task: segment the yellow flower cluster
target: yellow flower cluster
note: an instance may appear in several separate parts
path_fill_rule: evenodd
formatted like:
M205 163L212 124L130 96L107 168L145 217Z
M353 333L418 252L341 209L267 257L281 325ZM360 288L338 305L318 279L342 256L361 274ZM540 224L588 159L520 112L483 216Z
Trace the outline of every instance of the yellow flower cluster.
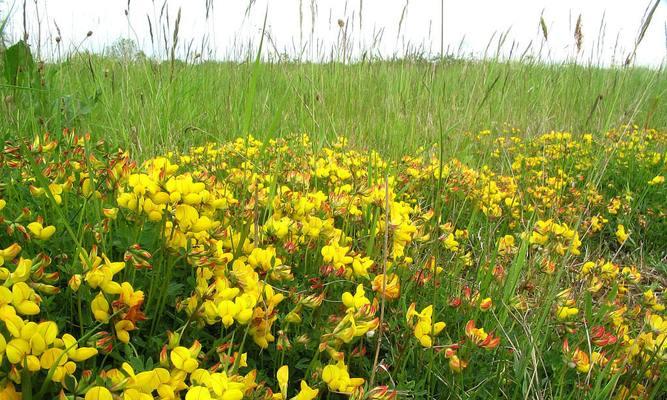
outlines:
M648 263L663 253L667 226L665 132L626 126L599 136L562 132L528 136L516 130L480 132L469 150L487 165L440 158L441 150L436 145L390 161L374 151L362 151L341 138L319 149L306 134L262 141L249 137L172 152L137 163L125 151L105 151L105 144L67 130L57 139L46 133L29 142L7 143L0 157L3 173L0 206L0 398L82 398L86 400L203 399L312 399L345 396L356 399L393 399L400 395L446 397L451 383L492 393L515 393L521 377L509 376L503 371L524 371L535 359L524 348L540 349L540 374L586 391L615 373L617 385L608 390L620 399L643 397L658 389L667 361L667 322L664 286L660 270ZM607 156L604 172L596 169L595 155Z

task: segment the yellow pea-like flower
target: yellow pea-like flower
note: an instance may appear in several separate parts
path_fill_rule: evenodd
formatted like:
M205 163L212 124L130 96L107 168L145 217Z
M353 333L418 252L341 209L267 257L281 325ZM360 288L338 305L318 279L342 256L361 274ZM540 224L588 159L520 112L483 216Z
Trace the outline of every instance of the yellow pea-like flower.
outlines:
M97 321L105 323L109 320L110 316L110 306L103 293L100 291L91 303L91 307L94 317Z
M170 359L172 363L176 368L184 371L190 373L197 369L198 365L198 361L191 356L190 350L182 346L178 346L170 352Z
M15 243L10 246L4 249L0 249L0 266L4 265L5 261L14 259L21 251L22 250L21 246L16 243Z
M89 347L79 347L76 339L72 335L68 334L65 334L61 337L66 349L68 358L76 362L81 362L86 360L98 354L97 349Z
M40 309L38 304L39 298L35 293L33 289L28 286L25 282L16 282L12 288L12 302L17 311L21 314L26 315L39 315Z
M556 315L559 320L566 320L573 316L577 315L579 312L578 308L563 306L559 306L556 311Z
M662 334L667 332L667 319L663 319L659 314L653 314L648 317L647 321L649 326L650 326L651 330L657 334Z
M21 331L21 335L24 339L29 340L32 354L38 356L40 355L55 341L58 331L57 325L52 321L49 321L38 324L31 322L25 325Z
M41 369L40 362L39 358L37 356L33 355L28 355L27 357L26 355L26 360L25 364L26 364L28 370L32 372L36 372L40 370Z
M222 320L222 322L227 329L230 326L234 323L234 319L240 311L240 306L237 304L229 300L222 300L217 306L217 311Z
M370 300L365 296L365 291L363 285L359 284L356 289L354 296L349 292L344 292L342 296L342 300L345 306L349 309L357 310L365 305L370 304Z
M42 369L50 369L57 361L59 366L63 365L68 361L68 357L65 355L61 355L64 353L63 349L53 347L47 350L41 355L40 360L40 364Z
M79 274L75 274L74 273L68 282L68 285L72 291L77 292L82 282L82 276Z
M189 389L185 397L186 400L211 400L212 398L208 388L201 386L194 386Z
M129 307L134 307L139 305L143 303L144 297L143 291L135 291L132 286L129 282L123 282L121 285L121 289L119 301L128 306Z
M72 375L76 371L77 365L72 361L66 361L62 366L57 366L54 373L52 377L52 382L62 382L66 376Z
M373 280L372 285L373 290L383 295L387 299L391 300L398 299L400 295L400 280L397 274L391 273L386 275L386 279L384 274L380 274L376 276ZM382 290L384 285L384 291Z
M131 387L139 390L144 393L149 393L157 389L160 385L168 383L171 378L169 371L163 368L155 368L155 369L138 373L134 376L129 385Z
M129 343L130 337L129 331L135 330L135 325L130 321L126 320L122 320L117 322L114 326L118 340L124 343Z
M287 398L287 392L289 376L289 366L285 365L279 368L276 376L278 381L281 394L284 400Z
M6 355L10 363L14 364L18 364L22 362L25 357L30 351L30 345L28 341L18 338L20 339L13 339L7 343L6 350L5 348Z
M446 249L447 249L452 252L457 252L459 248L459 243L455 238L454 234L453 233L449 233L442 241L442 242Z
M302 380L300 383L300 390L298 394L292 400L312 400L316 399L319 393L319 389L314 389L309 386L306 381Z
M85 395L84 400L113 400L112 394L109 390L104 387L100 386L96 386L91 388L87 391Z
M619 243L622 244L627 241L630 235L625 229L624 225L620 224L617 227L616 233L615 234Z
M20 258L18 263L14 272L10 273L10 278L12 282L26 282L30 277L32 266L33 265L32 260L28 259Z
M6 351L7 343L5 338L4 335L0 334L0 362L1 364L4 357Z
M56 232L56 228L51 225L44 227L41 223L37 222L33 222L27 225L28 230L32 233L33 238L41 240L48 240Z

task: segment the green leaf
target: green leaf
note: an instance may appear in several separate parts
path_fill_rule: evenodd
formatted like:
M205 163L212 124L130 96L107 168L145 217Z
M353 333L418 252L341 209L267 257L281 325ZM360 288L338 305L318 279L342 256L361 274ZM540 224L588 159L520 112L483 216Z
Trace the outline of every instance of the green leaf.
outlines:
M585 316L586 320L590 323L597 323L597 321L594 321L593 310L592 297L591 292L587 290L584 295L584 308Z
M63 386L70 392L74 393L76 390L78 383L76 377L75 377L71 375L66 375L63 381Z
M518 285L522 272L527 261L527 256L529 245L528 238L523 239L519 251L514 260L509 270L505 286L503 292L503 301L508 304L510 299L513 296Z
M24 80L29 83L35 67L32 55L28 45L24 41L20 41L6 49L4 56L4 75L9 84L13 85L17 85Z

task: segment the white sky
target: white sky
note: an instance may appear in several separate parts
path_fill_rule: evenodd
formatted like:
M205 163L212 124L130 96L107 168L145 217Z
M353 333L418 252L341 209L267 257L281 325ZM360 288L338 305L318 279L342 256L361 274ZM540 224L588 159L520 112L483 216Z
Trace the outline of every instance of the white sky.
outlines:
M206 19L206 0L166 0L170 24L166 35L170 44L177 12L181 7L182 13L177 54L184 58L188 43L199 50L205 42L204 58L229 59L238 58L250 42L257 44L268 7L267 28L272 43L267 44L269 52L278 52L313 60L340 56L342 36L337 20L345 20L349 47L346 53L358 58L363 51L382 57L401 56L409 49L419 49L427 55L439 55L441 33L440 0L265 0L207 0L214 5ZM578 60L582 62L621 63L632 49L650 0L444 0L444 49L451 54L481 57L491 42L487 55L495 55L500 35L507 33L499 54L508 56L514 43L513 56L517 57L528 48L528 53L547 61ZM166 26L166 17L159 18L163 0L132 0L127 18L127 0L37 0L41 30L41 35L33 1L27 1L27 25L31 43L35 50L40 36L42 58L54 57L58 53L55 46L56 24L60 27L62 39L61 55L76 48L99 51L119 37L131 37L149 55L165 57L162 28ZM667 0L662 0L636 55L636 65L658 66L665 62L667 51ZM18 38L23 34L22 1L15 0L9 27L10 38ZM583 48L577 55L573 31L579 14L582 18ZM540 28L540 14L544 17L548 30L548 40L544 41ZM147 16L151 17L156 44L151 44ZM5 0L0 8L5 16L13 0ZM89 30L94 32L91 38L81 41Z

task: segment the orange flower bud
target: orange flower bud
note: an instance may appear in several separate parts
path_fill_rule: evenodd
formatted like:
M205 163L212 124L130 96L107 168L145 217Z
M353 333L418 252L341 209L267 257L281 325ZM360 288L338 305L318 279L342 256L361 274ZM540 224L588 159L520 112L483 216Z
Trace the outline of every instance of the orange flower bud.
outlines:
M68 282L68 285L72 291L77 292L82 282L82 276L79 274L74 274L70 279Z
M492 300L491 298L487 297L480 302L479 307L481 311L485 311L489 310L492 306L493 305Z
M103 208L102 212L105 217L111 219L116 219L118 212L118 208L114 207L115 208Z
M400 295L400 281L398 275L393 273L391 274L387 274L386 279L384 274L380 274L375 277L372 283L372 287L374 291L380 293L384 295L386 299L392 300L397 299ZM383 289L383 284L384 286L384 292Z
M453 355L449 360L449 365L453 372L460 373L469 365L466 361L460 359L457 355Z
M168 351L167 345L165 344L160 351L159 360L160 365L165 368L169 368L169 364Z

